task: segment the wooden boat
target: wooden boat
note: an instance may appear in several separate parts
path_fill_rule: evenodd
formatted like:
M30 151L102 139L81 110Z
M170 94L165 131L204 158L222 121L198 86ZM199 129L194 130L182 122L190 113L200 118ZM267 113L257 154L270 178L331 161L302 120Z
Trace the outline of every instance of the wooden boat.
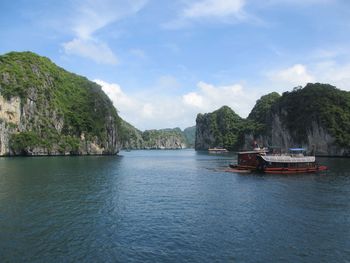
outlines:
M305 149L301 148L289 148L289 154L283 155L261 155L258 157L259 163L258 169L265 173L276 174L284 174L307 173L312 173L327 170L326 166L319 165L317 164L315 156L304 156Z
M228 153L229 151L227 149L219 147L215 147L213 148L209 148L208 151L210 153Z
M282 154L274 155L268 154L267 149L260 150L256 148L254 151L238 152L238 160L237 169L248 169L270 174L285 174L308 173L312 173L327 170L326 166L319 165L317 164L315 156L306 156L302 153L305 151L303 148L291 148L289 154Z

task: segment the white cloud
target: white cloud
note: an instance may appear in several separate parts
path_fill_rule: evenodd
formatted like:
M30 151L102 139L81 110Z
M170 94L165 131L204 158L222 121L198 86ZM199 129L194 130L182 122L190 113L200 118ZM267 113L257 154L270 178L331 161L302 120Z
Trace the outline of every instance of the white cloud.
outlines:
M186 105L192 106L196 107L200 109L204 107L203 100L204 100L203 97L195 92L190 92L190 93L183 95L183 100Z
M263 2L265 3L263 4L268 5L270 4L277 5L287 4L292 5L300 5L305 6L305 5L324 4L332 4L338 1L336 0L268 0ZM260 0L259 1L260 3Z
M303 86L310 82L314 82L315 78L309 73L306 66L301 64L296 64L288 68L275 71L273 71L267 74L269 78L269 79L278 84L284 85L284 86L289 88L292 87L299 86Z
M70 55L71 54L79 55L79 56L91 59L98 63L107 64L117 64L118 60L116 56L110 48L105 43L94 40L87 40L76 38L71 41L63 44L64 49L66 54Z
M125 115L126 112L137 110L140 108L139 103L139 102L134 99L130 97L122 91L121 87L117 84L109 83L102 80L96 79L93 81L95 82L101 86L103 91L104 91L111 100L116 108L122 114L120 115Z
M257 20L252 16L250 16L243 11L246 1L247 0L195 0L197 1L192 1L184 7L177 18L163 25L164 28L169 29L177 29L182 28L191 24L191 22L202 22L204 18L206 21L215 22L228 22L230 23L248 19Z
M176 97L162 96L145 92L142 94L126 94L118 84L109 83L101 80L93 80L101 86L103 90L111 100L122 118L132 124L137 128L142 130L154 128L158 129L161 128L179 126L185 127L193 125L195 121L195 117L190 116L184 111L180 96Z
M183 16L187 18L192 18L213 17L224 17L233 15L235 16L239 16L245 3L245 0L200 0L202 1L197 1L191 4L185 9L183 11Z
M100 80L95 80L95 82L101 85L103 90L113 102L121 117L125 120L131 123L141 130L155 128L154 129L179 127L184 128L194 125L198 113L204 113L213 111L226 104L242 117L247 117L257 98L257 94L245 91L241 85L217 86L203 82L199 82L196 90L177 96L170 96L144 91L142 95L138 94L126 94L119 85L110 83Z
M224 105L226 105L230 107L237 113L242 117L246 117L249 113L255 102L257 98L257 94L253 93L248 94L241 85L237 84L226 86L217 86L200 81L197 85L198 91L185 94L182 98L183 103L189 107L195 108L201 112L209 112L217 109Z
M110 24L128 16L136 13L146 4L147 0L136 0L132 1L122 0L89 0L85 1L81 0L76 2L76 5L74 15L71 19L72 22L71 29L75 36L73 40L63 43L62 45L66 54L73 54L91 59L98 63L115 64L117 63L117 58L108 44L96 36L96 32Z
M274 90L281 91L289 90L292 88L298 86L304 86L308 83L320 82L321 83L327 83L335 86L340 89L346 90L350 90L350 63L342 63L333 58L337 57L339 53L335 51L334 52L326 50L326 51L321 50L314 53L318 56L311 56L317 59L307 64L297 64L285 69L275 70L268 73L267 76L272 83L270 83L270 87L278 87Z
M125 0L87 0L85 1L81 0L76 2L76 15L73 19L73 30L79 38L87 39L91 37L95 32L109 24L134 14L141 10L147 2L147 0L135 0L131 1Z
M350 63L341 64L337 63L334 61L324 61L316 63L312 66L313 72L315 75L318 83L319 82L328 83L337 87L344 90L350 90Z

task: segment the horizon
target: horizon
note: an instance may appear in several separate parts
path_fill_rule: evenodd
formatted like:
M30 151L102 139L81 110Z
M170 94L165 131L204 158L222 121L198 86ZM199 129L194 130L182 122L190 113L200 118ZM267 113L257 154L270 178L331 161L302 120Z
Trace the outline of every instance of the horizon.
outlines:
M241 117L246 118L260 97L274 91L280 94L311 82L328 83L340 89L349 91L350 87L347 83L350 78L350 37L344 34L350 26L348 12L350 4L340 0L281 0L269 0L264 3L254 0L203 0L162 2L147 0L128 1L120 0L47 2L42 0L26 1L4 1L0 2L0 7L7 12L0 17L1 35L0 53L4 54L13 51L31 51L48 58L57 65L71 72L84 76L100 85L112 101L123 119L140 130L172 128L178 127L182 130L194 126L197 114L212 112L226 104Z

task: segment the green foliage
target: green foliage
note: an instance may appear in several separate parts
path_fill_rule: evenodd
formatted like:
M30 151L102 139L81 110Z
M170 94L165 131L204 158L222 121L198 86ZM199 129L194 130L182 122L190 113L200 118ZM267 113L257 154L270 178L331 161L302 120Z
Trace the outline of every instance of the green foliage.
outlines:
M144 146L146 148L155 148L161 142L165 142L171 140L175 140L183 144L186 144L186 139L183 133L180 128L176 128L172 129L168 129L152 130L147 130L142 133L142 137Z
M262 124L266 123L266 119L269 112L271 108L281 96L276 92L273 92L268 94L261 97L256 103L248 117L248 120L251 120Z
M308 84L303 88L300 87L294 88L292 92L286 92L281 96L277 93L271 93L261 97L252 110L247 119L242 119L229 108L225 106L220 109L209 114L199 114L197 117L197 123L208 131L212 138L204 137L203 141L211 146L222 146L228 149L233 149L239 147L240 142L243 142L244 135L249 134L255 137L261 136L270 136L272 131L272 120L273 116L279 116L284 125L290 132L295 142L306 143L309 131L313 129L312 125L315 124L329 132L335 139L336 144L343 147L350 147L350 92L340 90L333 86L326 84L314 83L316 84Z
M203 114L198 114L196 121L197 125L201 123L204 127L208 127L210 133L214 140L207 138L204 143L211 147L215 147L219 146L230 150L236 149L239 142L239 136L241 131L244 127L244 120L237 115L232 109L227 106L224 106L219 109L211 113L202 115Z
M36 133L32 132L28 131L30 132L24 132L16 134L12 134L10 138L10 148L17 152L21 152L27 149L32 149L36 147L42 146L44 142L43 141Z
M299 88L295 89L291 92L285 92L273 107L272 111L279 113L283 118L284 123L293 133L295 137L302 141L306 139L307 130L311 128L312 123L316 123L328 130L335 139L337 144L344 147L350 147L350 93L345 91L340 90L333 86L326 84L314 83L316 84L307 84L303 89Z
M76 150L77 146L76 140L83 133L86 139L97 138L102 142L106 140L109 126L120 127L120 119L116 110L107 96L102 90L100 86L83 77L68 72L52 63L48 58L42 57L30 52L12 52L7 54L0 56L0 91L1 95L8 99L14 96L19 96L21 99L22 107L28 100L35 105L35 118L28 120L32 125L32 132L45 141L48 148L55 144L59 144L63 151L66 146L72 150ZM59 119L63 120L64 125L59 135L55 126ZM69 140L65 142L65 138L75 138L74 143Z
M79 150L80 141L78 138L70 136L63 136L60 141L59 144L59 150L62 154L66 154L64 153L68 152L72 154L77 154Z
M128 149L139 149L143 148L143 143L142 132L134 127L130 124L127 122L123 120L121 120L120 135L120 139L122 143L122 147Z

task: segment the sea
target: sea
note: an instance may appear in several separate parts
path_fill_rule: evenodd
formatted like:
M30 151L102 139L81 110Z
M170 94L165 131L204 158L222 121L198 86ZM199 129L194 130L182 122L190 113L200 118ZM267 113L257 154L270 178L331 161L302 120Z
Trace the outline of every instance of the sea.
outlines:
M350 158L318 158L318 162L329 167L328 171L315 174L288 175L240 174L227 171L228 164L236 162L236 154L212 154L190 150L137 150L128 152L120 152L118 156L40 157L0 158L0 262L318 262L350 262Z

